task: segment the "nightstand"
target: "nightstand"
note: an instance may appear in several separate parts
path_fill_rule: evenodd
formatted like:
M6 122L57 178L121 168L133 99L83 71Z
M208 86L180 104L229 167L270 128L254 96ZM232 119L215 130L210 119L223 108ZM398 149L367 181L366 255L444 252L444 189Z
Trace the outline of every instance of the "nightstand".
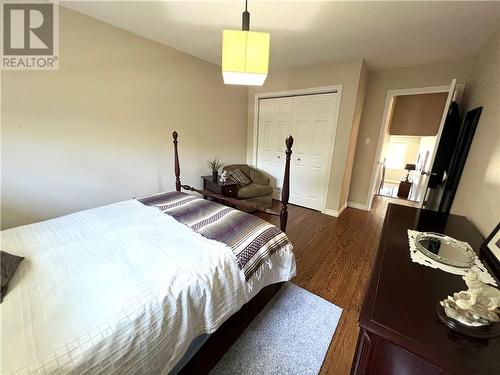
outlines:
M408 181L401 181L398 189L397 195L399 198L408 199L411 187L412 187L412 183Z
M218 194L231 198L236 198L238 189L238 183L232 180L228 180L223 183L219 181L214 182L212 176L201 176L203 183L203 189ZM207 198L205 195L204 197L206 200Z

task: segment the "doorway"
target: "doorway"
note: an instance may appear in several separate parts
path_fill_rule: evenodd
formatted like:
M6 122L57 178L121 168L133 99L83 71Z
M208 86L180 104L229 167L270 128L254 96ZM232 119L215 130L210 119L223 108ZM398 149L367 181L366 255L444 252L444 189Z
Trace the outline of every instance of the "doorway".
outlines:
M421 173L430 168L430 156L435 148L436 140L436 135L425 136L405 135L393 135L389 134L389 139L383 152L380 177L377 194L378 195L407 200L416 203L420 202L423 194ZM439 124L436 125L436 131Z
M337 127L340 94L338 89L319 91L311 88L312 91L268 94L273 96L258 98L257 106L258 112L256 128L257 132L257 138L255 154L255 165L271 177L274 199L280 199L285 162L283 152L285 147L284 140L290 133L294 138L294 142L291 167L290 194L289 203L325 212L327 195Z
M374 195L381 195L404 200L417 207L423 207L428 192L429 178L434 165L437 147L440 141L444 126L448 120L450 110L455 108L463 90L463 85L456 87L456 80L452 80L450 86L441 86L400 90L392 90L388 92L377 150L377 157L373 168L370 188L367 201L370 206Z
M436 93L429 93L402 95L395 95L390 115L389 125L386 130L382 152L382 160L379 187L377 194L394 198L405 199L417 203L421 201L423 193L422 185L423 179L421 173L430 169L431 159L435 146L438 131L448 94L447 92L438 92Z

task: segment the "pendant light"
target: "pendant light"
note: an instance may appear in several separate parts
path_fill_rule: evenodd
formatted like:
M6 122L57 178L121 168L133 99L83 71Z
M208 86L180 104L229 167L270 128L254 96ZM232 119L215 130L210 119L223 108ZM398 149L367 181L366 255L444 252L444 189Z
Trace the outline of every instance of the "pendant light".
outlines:
M262 86L266 79L268 72L270 37L270 33L249 31L250 19L250 14L247 10L247 0L245 2L245 10L242 14L242 30L223 30L222 51L222 73L225 84Z

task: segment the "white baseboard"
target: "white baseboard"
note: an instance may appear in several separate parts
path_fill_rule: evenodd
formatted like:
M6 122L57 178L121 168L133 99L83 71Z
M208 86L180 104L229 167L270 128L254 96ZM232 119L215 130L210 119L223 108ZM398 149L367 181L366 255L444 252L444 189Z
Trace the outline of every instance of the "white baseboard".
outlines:
M347 206L352 208L364 210L369 211L368 205L355 202L349 201L348 203L347 201Z
M337 217L339 216L339 214L337 210L325 209L322 213L330 216Z
M327 215L335 217L339 217L343 210L347 207L347 203L346 203L338 210L339 211L326 208L322 213Z

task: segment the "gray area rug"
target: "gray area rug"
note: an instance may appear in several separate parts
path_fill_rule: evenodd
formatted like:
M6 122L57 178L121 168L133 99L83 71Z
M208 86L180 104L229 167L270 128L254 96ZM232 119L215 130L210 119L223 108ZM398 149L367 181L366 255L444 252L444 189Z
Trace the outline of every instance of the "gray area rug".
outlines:
M256 374L260 375L275 374L318 374L338 323L342 312L341 308L291 283L287 282L247 328L211 372L211 374Z

